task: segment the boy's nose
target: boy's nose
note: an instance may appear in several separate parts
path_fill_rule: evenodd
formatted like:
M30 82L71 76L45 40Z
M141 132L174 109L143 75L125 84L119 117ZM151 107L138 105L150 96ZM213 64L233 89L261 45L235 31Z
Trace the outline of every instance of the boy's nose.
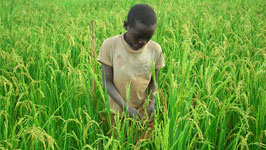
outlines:
M146 44L148 42L145 40L141 40L137 42L140 44Z

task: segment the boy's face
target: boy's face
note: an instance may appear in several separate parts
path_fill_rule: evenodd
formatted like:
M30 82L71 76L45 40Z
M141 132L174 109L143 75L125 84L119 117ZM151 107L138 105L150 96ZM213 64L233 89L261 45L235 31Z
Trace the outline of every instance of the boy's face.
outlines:
M126 40L131 47L132 49L137 50L143 47L152 37L155 31L156 27L156 22L154 25L150 25L150 26L144 24L136 20L134 28L127 25L125 27L128 32L126 34Z

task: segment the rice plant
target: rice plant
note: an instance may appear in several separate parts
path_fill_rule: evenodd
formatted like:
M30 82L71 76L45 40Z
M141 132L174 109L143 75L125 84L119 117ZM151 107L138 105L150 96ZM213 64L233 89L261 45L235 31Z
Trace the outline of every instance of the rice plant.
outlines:
M220 150L243 149L259 150L266 149L266 35L265 12L266 1L260 0L206 0L198 1L174 0L120 1L110 0L106 1L74 0L0 0L0 7L0 149L168 149L172 150L195 149L216 149ZM155 9L158 19L158 25L153 40L159 43L163 50L166 66L159 72L158 87L156 94L156 113L154 123L154 129L149 140L136 140L145 125L129 118L123 120L116 118L117 128L112 128L109 121L110 113L108 105L108 93L103 87L101 81L101 66L92 55L91 20L95 23L95 31L96 54L100 53L99 49L104 39L126 32L123 28L123 22L126 18L128 10L136 3L147 3ZM93 89L93 82L96 82L96 93ZM139 131L135 133L133 127Z

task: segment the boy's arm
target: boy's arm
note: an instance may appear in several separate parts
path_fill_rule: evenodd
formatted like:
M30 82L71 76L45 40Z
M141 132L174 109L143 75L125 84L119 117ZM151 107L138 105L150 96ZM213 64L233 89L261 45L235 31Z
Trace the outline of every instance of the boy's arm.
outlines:
M148 93L151 93L149 99L151 100L148 107L147 112L149 116L150 116L153 111L154 111L155 101L155 94L154 96L155 92L155 86L154 82L153 77L152 77L150 82L148 86ZM155 79L157 86L158 84L158 77L159 69L155 69L155 73L156 81Z
M106 86L108 93L112 98L123 110L124 111L126 111L126 104L116 88L113 82L113 67L107 65L102 63L102 81L105 88ZM132 117L139 116L141 119L142 117L142 116L135 108L129 107L128 108L128 112L131 118Z
M150 93L149 101L150 99L151 101L150 100L149 105L147 111L147 112L149 116L154 112L155 102L155 97L154 93L155 95L155 90L156 90L154 82L153 77L152 77L150 82L148 86L148 93ZM159 69L155 69L155 73L156 81L155 79L157 86L158 84L158 77Z

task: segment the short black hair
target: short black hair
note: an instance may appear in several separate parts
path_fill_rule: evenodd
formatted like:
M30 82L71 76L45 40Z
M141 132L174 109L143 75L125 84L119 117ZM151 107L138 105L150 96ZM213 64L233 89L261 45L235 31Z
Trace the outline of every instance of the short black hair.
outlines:
M146 4L135 4L130 10L127 17L128 24L130 27L134 27L135 26L135 22L136 20L139 21L144 24L150 26L148 25L153 25L157 22L157 18L155 12L152 7Z

